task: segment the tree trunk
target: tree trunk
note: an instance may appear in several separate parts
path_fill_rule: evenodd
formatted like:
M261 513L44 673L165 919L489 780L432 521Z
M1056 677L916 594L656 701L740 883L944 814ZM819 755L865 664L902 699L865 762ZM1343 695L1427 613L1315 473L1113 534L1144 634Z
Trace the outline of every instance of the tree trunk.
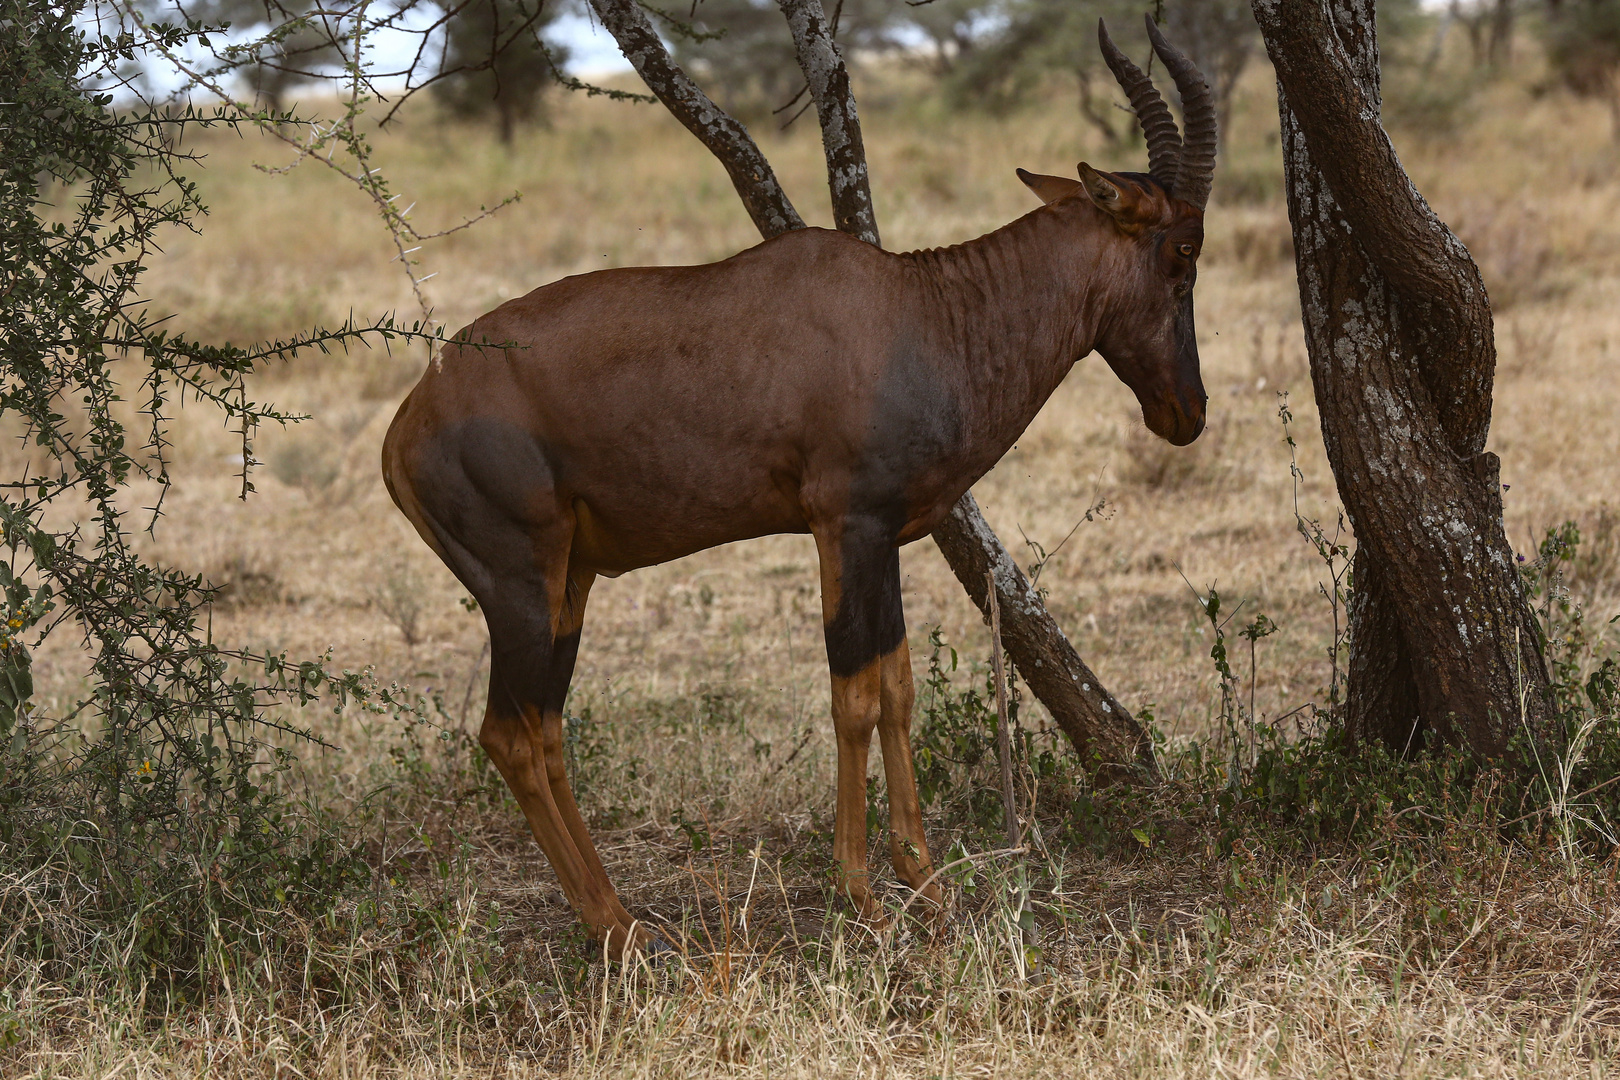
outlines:
M829 189L837 228L881 248L870 191L869 176L862 134L847 68L832 38L820 0L778 0L794 39L798 60L814 100L821 126Z
M1126 141L1114 124L1114 119L1110 114L1113 110L1112 98L1106 94L1101 105L1091 85L1091 70L1085 67L1076 67L1075 72L1078 82L1078 93L1079 113L1092 127L1102 135L1110 147L1118 147Z
M1428 735L1486 758L1500 756L1516 731L1545 734L1551 714L1538 633L1503 527L1497 456L1485 451L1496 357L1491 311L1476 265L1407 178L1377 118L1380 102L1373 0L1252 0L1277 75L1285 173L1308 353L1329 461L1357 539L1346 726L1355 738L1380 741L1397 752L1419 749Z
M1103 687L1076 652L982 516L970 492L959 501L933 538L981 612L989 612L985 573L994 570L1007 648L1038 700L1043 702L1099 783L1150 781L1158 779L1151 741L1127 710ZM722 162L757 228L767 239L804 224L745 128L713 103L671 58L635 0L590 0L593 8L651 91ZM779 0L792 32L821 123L835 219L841 229L877 245L879 240L857 112L846 68L829 31L819 0Z
M1492 15L1489 49L1491 65L1505 68L1511 61L1514 14L1513 0L1495 0L1495 5Z

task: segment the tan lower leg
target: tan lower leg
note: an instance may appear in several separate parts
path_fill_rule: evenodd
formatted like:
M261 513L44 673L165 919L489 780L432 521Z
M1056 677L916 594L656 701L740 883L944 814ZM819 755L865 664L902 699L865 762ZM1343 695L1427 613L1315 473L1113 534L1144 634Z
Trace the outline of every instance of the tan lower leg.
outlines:
M611 914L615 923L627 935L634 920L622 905L600 860L572 793L566 772L563 744L563 720L560 713L544 715L541 722L547 784L560 819L581 857L591 892Z
M543 755L539 738L533 737L522 720L497 714L492 711L485 720L479 739L518 802L571 905L589 922L592 905L587 888L589 874L585 861L560 815L545 777Z
M605 941L609 955L618 958L632 941L633 919L621 903L607 875L578 808L567 777L563 718L560 701L547 701L534 725L538 730L542 757L540 777L559 823L578 854L582 875L581 900L575 906L596 937ZM594 575L571 567L565 585L557 585L551 595L562 598L552 606L552 641L556 643L579 633ZM554 651L551 676L556 694L564 696L573 671L571 655L565 661ZM649 935L637 927L634 944L643 943Z
M571 905L596 938L603 939L611 956L618 957L630 939L628 917L619 918L622 911L587 839L584 849L576 842L549 781L544 741L535 730L540 726L534 717L526 721L494 713L487 715L480 739L517 800Z
M867 806L866 775L871 734L881 713L881 675L877 661L853 676L832 678L832 706L837 745L837 782L835 810L834 856L839 868L839 887L864 918L877 915L878 907L869 887L867 863Z
M880 660L882 682L881 709L878 727L884 764L889 806L891 858L897 874L911 888L922 891L926 899L938 903L943 895L937 881L923 888L934 869L924 833L919 797L917 793L910 740L910 729L914 692L908 644L903 639L898 647Z

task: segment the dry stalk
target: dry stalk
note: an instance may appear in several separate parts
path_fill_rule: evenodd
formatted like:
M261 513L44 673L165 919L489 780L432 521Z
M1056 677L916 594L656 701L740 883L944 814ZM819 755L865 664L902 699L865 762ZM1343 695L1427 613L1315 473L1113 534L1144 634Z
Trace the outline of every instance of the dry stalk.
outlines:
M1001 636L999 607L992 573L988 574L988 602L992 641L992 662L996 687L997 725L997 740L1005 818L1005 829L1009 848L1022 848L1022 832L1017 810L1012 763L1006 676Z

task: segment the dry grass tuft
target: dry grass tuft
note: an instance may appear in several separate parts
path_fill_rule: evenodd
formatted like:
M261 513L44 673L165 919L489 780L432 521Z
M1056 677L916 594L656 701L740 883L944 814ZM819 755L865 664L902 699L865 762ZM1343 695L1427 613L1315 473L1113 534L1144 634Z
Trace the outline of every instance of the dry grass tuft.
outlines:
M1450 209L1448 222L1478 263L1495 311L1505 312L1526 302L1552 300L1571 289L1579 278L1570 263L1583 252L1560 250L1551 223L1535 204L1517 196L1503 199L1464 200Z
M287 597L278 562L271 553L256 548L233 547L220 550L200 563L193 557L182 564L190 571L202 574L205 584L218 589L216 606L223 609L254 608L283 602Z
M1572 586L1579 600L1586 609L1600 611L1615 604L1620 595L1620 510L1605 501L1580 519L1581 544L1577 551L1571 568Z
M1405 866L1374 855L1329 856L1307 863L1251 849L1228 861L1170 847L1135 860L1084 856L1029 865L1040 945L1026 946L1014 908L1020 868L983 860L973 886L942 924L904 922L879 932L845 922L783 853L792 846L728 836L697 854L664 831L640 829L606 844L621 878L632 864L654 871L630 896L633 906L656 894L659 929L676 947L658 961L605 969L569 933L562 903L529 880L536 861L487 836L474 842L472 859L436 878L422 840L404 845L371 917L357 908L331 924L288 926L274 969L245 953L214 957L207 1009L143 1004L128 985L92 1000L66 998L40 973L6 965L11 998L0 1020L14 1064L53 1075L250 1076L287 1072L366 1078L469 1075L666 1076L991 1075L1160 1077L1361 1075L1593 1077L1620 1051L1612 892L1567 878L1524 851L1448 857L1437 867ZM420 914L414 923L397 918L407 896ZM7 901L27 883L0 882Z

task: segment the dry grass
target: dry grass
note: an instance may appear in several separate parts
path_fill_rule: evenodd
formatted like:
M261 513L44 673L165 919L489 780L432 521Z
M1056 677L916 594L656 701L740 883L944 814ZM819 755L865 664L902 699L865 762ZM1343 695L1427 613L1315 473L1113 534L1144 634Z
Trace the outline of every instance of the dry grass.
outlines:
M660 918L679 950L639 969L605 968L590 958L550 890L536 883L547 871L522 839L465 835L468 861L442 881L415 873L415 922L355 917L336 925L294 928L295 946L273 966L234 955L214 959L205 1007L183 1003L156 1010L115 988L103 998L69 997L43 980L14 979L8 988L19 1031L12 1072L59 1076L679 1076L888 1076L999 1075L1143 1077L1272 1076L1606 1076L1620 1046L1613 886L1574 879L1524 853L1470 851L1440 867L1371 856L1299 861L1240 852L1230 861L1180 847L1129 860L1077 855L1036 865L1033 902L1043 928L1038 955L1026 949L1006 898L1017 890L1011 871L988 868L946 926L876 934L844 923L789 855L791 838L729 843L701 856L651 829L619 835L606 848L631 904ZM420 836L392 870L427 860Z
M0 1008L0 1074L68 1076L769 1075L777 1076L1609 1076L1620 1029L1613 866L1571 868L1538 851L1482 849L1460 835L1417 863L1374 851L1220 856L1196 828L1132 855L1054 849L1030 866L1045 955L1031 971L1005 902L1007 880L988 870L945 927L886 942L839 923L826 895L831 749L812 542L775 536L597 584L570 711L592 717L577 746L606 859L631 909L685 930L686 952L651 971L606 970L586 958L559 890L514 810L396 730L314 712L309 720L345 750L312 762L312 783L368 811L383 910L438 912L424 927L351 912L332 925L294 928L304 952L267 962L220 956L205 999L165 1006L68 992L49 970L6 960ZM1309 395L1277 166L1273 93L1259 77L1246 86L1225 161L1231 199L1214 207L1198 299L1211 428L1189 453L1146 439L1131 396L1094 357L1082 362L1019 444L975 490L1002 538L1056 545L1100 492L1112 513L1083 526L1043 571L1052 606L1089 662L1127 704L1149 705L1172 741L1208 733L1216 693L1201 616L1179 574L1273 616L1284 632L1261 643L1256 703L1270 717L1313 699L1327 680L1328 613L1315 594L1323 570L1298 537L1275 394L1291 390L1309 515L1332 521L1336 505ZM298 655L318 652L442 694L454 719L474 727L482 704L483 629L454 582L389 503L375 469L382 431L423 361L408 351L305 358L265 376L264 395L315 420L263 438L257 496L237 502L232 436L201 410L180 416L176 486L149 548L231 586L212 623L217 638ZM1525 550L1545 527L1575 517L1594 540L1572 583L1601 624L1620 602L1614 505L1619 491L1620 189L1601 111L1505 83L1485 88L1478 123L1438 144L1396 133L1408 169L1474 248L1503 310L1494 448L1502 456L1510 537ZM452 329L503 299L584 269L717 259L757 239L722 172L662 111L572 98L513 147L417 113L379 151L421 221L433 225L521 189L524 198L493 221L426 250L438 315ZM384 235L360 200L312 167L276 180L250 169L283 157L269 142L216 138L200 181L214 212L201 236L177 235L149 281L153 307L180 312L175 328L239 342L410 305ZM1099 148L1065 102L999 119L943 115L887 83L863 96L880 222L891 248L953 243L999 225L1032 205L1012 167L1063 173L1080 156L1104 167L1141 163ZM907 611L920 664L931 625L970 658L988 652L979 618L931 545L903 552ZM807 217L825 222L823 170L812 124L761 141ZM57 640L35 662L43 708L81 693L72 643Z

